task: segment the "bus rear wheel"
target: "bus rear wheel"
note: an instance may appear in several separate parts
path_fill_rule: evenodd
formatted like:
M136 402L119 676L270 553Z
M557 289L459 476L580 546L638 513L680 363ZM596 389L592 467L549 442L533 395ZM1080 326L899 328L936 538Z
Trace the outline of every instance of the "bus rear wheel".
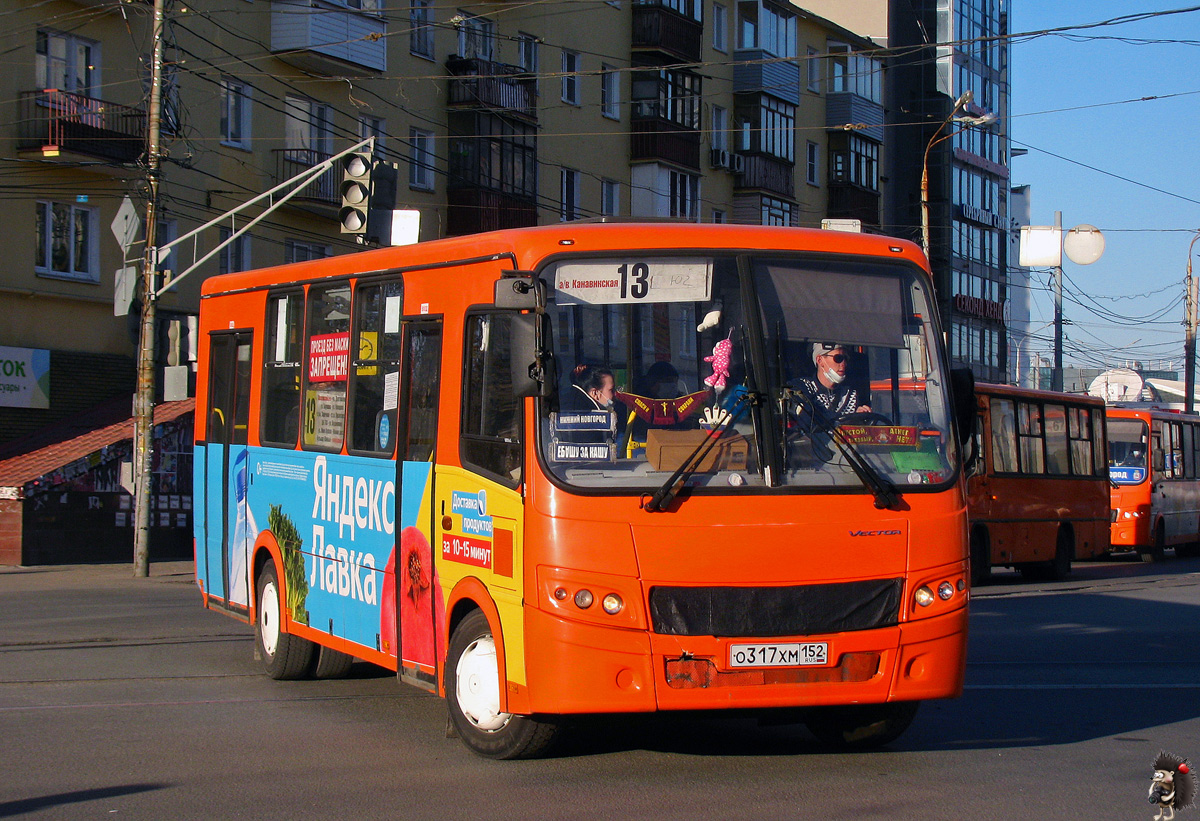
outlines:
M310 641L287 633L283 630L282 617L281 593L273 561L268 561L261 571L257 589L257 617L255 621L255 637L257 649L264 661L268 676L277 680L292 680L306 677L312 664L315 645Z
M452 636L446 660L445 689L450 719L459 736L467 747L481 756L496 759L534 758L545 753L560 734L560 726L547 718L517 715L500 711L500 686L497 653L491 629L484 614L476 609L457 626Z
M328 647L320 646L315 651L311 674L314 679L339 679L347 676L355 660L352 656Z
M807 727L822 743L835 748L845 750L867 749L885 745L898 738L912 723L916 715L920 702L896 702L885 704L833 706L821 708L813 711L805 721Z

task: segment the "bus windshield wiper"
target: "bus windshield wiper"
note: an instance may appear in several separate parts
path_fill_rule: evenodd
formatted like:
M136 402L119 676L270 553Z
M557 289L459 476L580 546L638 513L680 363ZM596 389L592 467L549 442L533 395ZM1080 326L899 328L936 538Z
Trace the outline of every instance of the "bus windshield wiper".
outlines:
M745 405L758 403L759 397L757 393L748 391L740 396L725 418L709 432L703 440L643 506L648 512L658 512L666 509L691 476L695 474L704 460L720 438L738 416Z
M866 487L872 492L876 509L902 509L900 493L894 483L880 473L867 461L839 427L836 419L831 419L822 406L801 386L800 391L793 388L784 388L784 395L797 400L810 414L819 430L828 434L839 450L847 463Z

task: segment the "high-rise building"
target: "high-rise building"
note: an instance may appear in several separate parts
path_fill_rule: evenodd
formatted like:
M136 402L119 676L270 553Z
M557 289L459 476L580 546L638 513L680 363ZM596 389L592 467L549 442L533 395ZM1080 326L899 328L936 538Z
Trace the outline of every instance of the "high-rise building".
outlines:
M924 197L928 208L929 255L954 364L971 368L979 380L1006 381L1009 286L1009 146L1008 142L1009 78L1008 14L1006 0L916 0L894 4L883 0L807 0L805 7L870 37L887 53L886 109L887 177L883 231L921 241Z

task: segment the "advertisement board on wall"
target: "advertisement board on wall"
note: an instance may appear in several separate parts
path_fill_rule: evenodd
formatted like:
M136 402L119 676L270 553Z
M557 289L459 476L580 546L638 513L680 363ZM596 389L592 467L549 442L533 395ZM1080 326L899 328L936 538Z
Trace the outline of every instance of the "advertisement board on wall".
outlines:
M49 408L49 385L50 351L42 349L31 349L0 346L0 407L37 408Z

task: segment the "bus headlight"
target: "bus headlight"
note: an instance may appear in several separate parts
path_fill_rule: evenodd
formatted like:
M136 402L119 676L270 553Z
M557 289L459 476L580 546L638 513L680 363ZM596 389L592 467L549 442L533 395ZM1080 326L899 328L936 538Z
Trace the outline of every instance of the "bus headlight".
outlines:
M949 601L954 595L954 586L948 581L944 581L939 584L937 592L940 599L944 601Z
M624 604L620 596L614 593L610 593L605 595L602 601L602 607L607 614L611 615L615 615L620 612Z
M917 589L914 595L915 600L917 604L923 607L927 607L934 602L934 595L931 589L927 585L923 585Z
M592 605L594 598L590 590L584 589L579 589L574 596L574 601L577 607L581 609L587 609Z

